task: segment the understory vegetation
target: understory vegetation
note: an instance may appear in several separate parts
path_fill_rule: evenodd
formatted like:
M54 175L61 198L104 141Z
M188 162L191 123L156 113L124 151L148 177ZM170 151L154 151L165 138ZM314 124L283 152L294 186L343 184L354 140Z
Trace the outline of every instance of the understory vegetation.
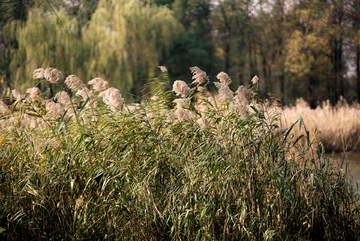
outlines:
M41 92L37 87L29 88L25 95L13 89L12 94L17 101L9 107L0 101L0 168L0 237L10 240L71 240L266 240L358 240L360 235L359 214L359 196L348 180L348 162L336 164L329 161L324 152L314 147L307 124L301 118L290 124L282 120L283 112L280 100L273 94L270 103L259 98L259 79L254 76L249 87L240 86L234 94L230 87L231 80L227 74L222 72L217 76L220 81L213 84L219 89L215 95L208 90L209 81L205 72L196 67L190 68L194 81L188 86L184 81L176 81L170 86L166 68L161 66L162 74L148 83L146 88L151 90L150 94L143 96L141 104L125 104L119 90L109 87L107 82L99 78L89 81L94 88L90 91L76 75L69 75L64 82L61 72L53 68L35 70L34 77L43 87L51 84L62 85L62 91L52 96L48 91ZM304 135L293 135L294 127L300 132L304 130Z

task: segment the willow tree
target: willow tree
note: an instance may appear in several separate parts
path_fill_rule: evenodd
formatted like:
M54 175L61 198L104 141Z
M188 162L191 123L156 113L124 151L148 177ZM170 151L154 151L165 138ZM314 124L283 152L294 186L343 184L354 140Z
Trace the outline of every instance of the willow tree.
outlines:
M87 27L83 29L83 43L90 51L88 60L84 63L87 70L87 78L91 78L99 74L124 93L130 91L135 94L139 94L139 89L148 78L154 77L161 54L164 49L168 49L174 38L180 34L182 30L182 26L174 17L171 11L166 6L144 5L143 1L137 0L116 0L110 1L104 0L100 0L98 7L89 23Z
M67 17L64 11L61 11L56 14L45 9L38 8L34 8L29 11L28 19L24 25L18 29L17 34L18 45L19 47L14 53L10 66L12 77L12 81L16 88L23 89L30 87L34 82L32 75L34 69L41 67L45 68L50 67L55 67L63 71L64 75L71 73L77 73L80 66L79 60L83 53L81 43L79 40L79 28L75 18L71 19Z
M119 88L126 97L128 92L138 94L139 90L147 79L154 77L161 55L171 44L174 38L182 32L182 25L174 18L171 10L164 6L146 5L140 0L115 0L111 1L101 0L90 21L82 29L75 17L67 14L65 10L61 10L56 14L50 9L36 7L29 10L28 21L18 30L17 37L19 44L19 48L13 56L11 66L13 82L16 88L24 89L33 84L32 75L33 70L40 67L55 67L62 71L65 77L70 74L77 74L85 83L95 77L101 77L107 80L113 86ZM54 88L62 88L61 84Z

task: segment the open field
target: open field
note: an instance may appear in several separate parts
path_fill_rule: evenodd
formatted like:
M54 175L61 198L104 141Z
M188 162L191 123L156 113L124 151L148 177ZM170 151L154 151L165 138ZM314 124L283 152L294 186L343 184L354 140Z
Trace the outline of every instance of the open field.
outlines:
M53 84L63 84L63 90L52 97L36 88L29 89L25 95L13 90L13 95L17 100L10 110L6 105L0 105L2 113L0 136L0 218L1 236L8 240L59 239L124 240L333 240L358 240L360 236L359 197L347 180L346 162L339 168L335 166L317 149L312 146L311 132L307 129L302 137L291 134L296 124L290 124L286 111L287 125L280 121L283 115L278 99L274 95L271 104L265 103L259 98L258 79L254 78L249 89L241 85L234 94L229 88L230 78L223 72L218 75L220 82L215 83L219 93L212 95L207 89L208 78L205 73L195 66L192 70L194 82L188 86L185 82L177 81L171 87L168 82L166 69L162 69L163 74L148 84L152 91L141 104L125 104L118 89L110 88L107 82L99 78L90 81L93 90L86 88L82 81L73 75L67 77L64 85L62 75L55 69L34 71L34 78ZM298 118L296 128L301 131L308 127L308 123Z

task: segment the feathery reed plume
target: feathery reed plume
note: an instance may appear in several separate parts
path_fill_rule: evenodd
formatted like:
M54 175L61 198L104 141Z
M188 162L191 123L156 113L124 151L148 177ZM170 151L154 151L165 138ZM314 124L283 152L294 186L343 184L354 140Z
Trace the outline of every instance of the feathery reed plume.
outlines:
M156 115L153 115L155 114L151 112L146 114L146 118L151 126L152 125L155 123L155 119Z
M37 68L39 69L35 69L33 73L33 79L42 79L46 78L43 76L45 76L44 69L42 68Z
M10 111L6 104L1 100L0 101L0 116L4 116L10 113Z
M97 103L93 94L88 88L84 87L76 92L76 95L80 95L81 96L83 101L86 101L88 97L89 99L90 97L88 104L87 102L86 107L88 107L95 108L97 105Z
M33 129L38 127L37 118L32 118L32 119L30 123L30 128L32 128Z
M206 112L208 111L208 107L207 98L210 97L211 97L211 93L206 89L206 87L199 86L198 89L199 92L198 93L196 97L197 97L197 103L196 108L203 117L204 117L205 113Z
M38 127L39 126L38 123L38 118L37 118L30 116L26 115L28 116L26 117L24 122L22 122L24 125L29 124L30 128L32 128L33 129Z
M183 108L179 107L175 112L175 114L177 118L180 122L185 121L187 118L187 114L185 110Z
M83 83L76 75L70 75L66 78L65 82L68 88L75 91L84 88L85 85Z
M80 95L82 97L82 101L86 101L89 96L91 101L93 98L94 100L94 96L92 92L92 90L91 92L88 88L84 87L83 89L77 91L76 94L76 95Z
M207 77L206 72L202 70L196 66L194 67L190 67L190 70L193 75L192 79L194 79L194 81L192 83L200 85L200 84L207 83L209 82L209 78Z
M46 122L42 119L38 118L35 118L36 127L35 128L37 127L38 128L41 130L44 130L47 126Z
M159 96L155 95L150 98L151 101L155 101L159 99Z
M277 107L278 107L282 108L283 106L281 101L276 94L268 93L269 96L272 102L272 106Z
M41 96L41 92L39 88L35 87L31 88L28 88L26 92L27 95L28 93L28 98L31 102L35 102L37 99L40 94Z
M274 134L273 138L277 138L284 134L284 132L288 129L284 128L277 128L274 133Z
M95 78L88 82L89 85L93 85L93 89L96 91L104 91L109 88L108 84L109 83L101 78Z
M164 66L158 66L158 67L161 71L161 72L165 73L163 72L168 72L167 68Z
M64 91L60 91L62 92L58 92L55 96L55 100L56 99L58 103L63 104L61 105L66 106L70 104L71 104L71 99L69 95Z
M196 121L200 126L202 130L203 128L203 130L207 128L209 126L209 122L208 120L204 118L201 118Z
M49 145L53 147L54 148L60 148L61 146L61 142L60 140L56 138L54 138L50 139L47 143Z
M211 97L212 95L210 91L205 87L201 86L199 86L198 89L198 93L197 98L200 99L204 99L208 97Z
M201 101L196 107L197 111L198 110L202 117L204 117L206 112L209 110L209 106L208 105L205 101Z
M210 104L215 107L216 105L215 101L213 97L208 97L207 99Z
M178 108L186 104L186 100L184 99L176 99L172 102L177 104L176 108L177 107Z
M141 110L141 105L137 103L135 103L135 104L127 106L128 109L130 113L134 113L135 114L135 118L137 119L141 118L142 114L144 113L142 109Z
M221 104L229 103L233 101L234 95L232 91L230 90L229 86L225 83L220 82L216 82L214 83L217 88L219 88L218 93L219 91L219 95L218 98Z
M252 100L252 98L250 92L242 85L237 89L236 94L237 94L235 98L235 102L239 104L240 103L241 105L246 106L250 104Z
M102 97L104 103L108 105L113 112L114 112L117 110L119 110L124 103L120 93L118 89L111 87L110 88L104 91L99 94L99 97Z
M22 116L21 123L23 126L26 126L30 124L30 126L33 120L35 118L29 115L25 114Z
M63 76L61 71L60 71L55 68L50 67L45 70L44 75L45 79L51 83L57 83L63 80Z
M206 88L202 86L199 86L198 89L199 92L203 92L206 91Z
M220 81L222 83L226 85L230 85L231 81L232 82L229 76L224 72L220 72L217 76L217 77Z
M260 79L256 76L254 76L251 81L252 84L256 84L259 80Z
M60 117L64 114L65 110L63 106L59 103L56 103L51 100L49 101L47 101L46 105L45 103L45 108L48 113L47 112L47 117L49 118L56 119Z
M113 106L112 111L115 111L115 107L118 111L124 103L124 99L122 98L120 93L119 90L116 89L114 90L110 93L110 105Z
M186 98L190 93L190 89L187 84L183 81L179 80L176 80L173 85L173 87L172 91L173 91L178 95L183 96L181 97Z
M20 94L18 90L14 89L11 91L11 92L13 96L16 100L17 101L21 101L23 98L24 97Z

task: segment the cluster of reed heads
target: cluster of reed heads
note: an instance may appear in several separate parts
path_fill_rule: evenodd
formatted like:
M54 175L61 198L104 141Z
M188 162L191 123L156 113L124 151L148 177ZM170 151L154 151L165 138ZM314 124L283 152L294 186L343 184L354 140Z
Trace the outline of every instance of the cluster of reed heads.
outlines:
M99 121L101 117L98 111L98 102L101 101L106 105L113 114L123 111L131 113L135 113L137 118L144 117L144 121L151 124L154 114L150 107L156 107L159 96L153 95L148 103L125 105L124 100L118 89L109 86L107 81L100 78L95 78L87 83L93 87L91 91L76 75L69 75L65 80L66 87L74 94L72 99L64 89L57 93L52 97L47 93L42 93L38 87L29 88L23 96L15 89L11 91L16 103L12 111L4 102L0 100L0 116L11 116L11 118L0 120L0 123L17 123L20 121L22 125L28 125L32 128L36 128L43 129L53 121L60 119L67 121L71 116L74 120L83 109L90 110L81 116L91 115L93 121ZM237 113L244 118L246 118L258 110L271 106L278 109L283 107L277 95L271 95L272 104L262 102L258 97L257 88L259 79L256 75L251 81L252 85L251 92L244 86L240 86L235 93L229 87L232 81L226 73L222 72L217 75L219 82L214 83L218 89L218 93L214 94L209 91L206 87L210 82L208 77L204 71L197 67L191 67L190 70L193 75L192 90L184 81L176 80L172 87L172 91L179 97L172 101L176 106L171 109L162 108L160 103L159 109L162 109L161 114L167 117L168 121L179 122L190 120L199 125L204 129L214 123L214 119L207 115L209 109L221 111L224 116L230 113ZM44 79L51 83L59 83L64 79L62 72L54 68L50 67L45 70L42 68L36 69L33 73L33 79ZM287 129L283 128L278 128L275 132L276 137L283 133ZM27 109L22 115L16 115L23 105L26 105ZM167 69L163 66L158 66L163 73L167 73ZM189 109L189 105L195 107L194 111ZM191 103L192 99L196 99L196 103ZM253 95L257 97L253 100Z
M218 90L215 94L209 91L209 79L205 72L197 67L190 68L194 78L190 86L179 79L170 86L166 68L161 66L162 74L148 83L147 88L151 90L140 103L126 104L119 90L109 86L107 81L98 77L88 82L90 89L74 74L65 79L62 90L51 97L48 91L42 93L38 87L29 88L24 95L13 89L12 94L17 101L10 107L0 101L0 234L9 240L31 240L37 238L50 240L67 239L158 240L258 240L313 239L320 240L341 239L355 240L360 238L359 197L355 189L348 180L347 162L335 164L326 158L325 153L314 147L309 132L301 118L286 126L281 118L284 114L281 102L275 95L271 95L271 103L260 98L258 76L253 78L249 87L240 86L235 92L231 89L229 76L224 71L217 75L219 82L213 83ZM61 83L63 76L61 72L54 68L34 70L34 78L51 83ZM295 127L300 131L298 137L291 133ZM305 144L299 145L304 138Z

